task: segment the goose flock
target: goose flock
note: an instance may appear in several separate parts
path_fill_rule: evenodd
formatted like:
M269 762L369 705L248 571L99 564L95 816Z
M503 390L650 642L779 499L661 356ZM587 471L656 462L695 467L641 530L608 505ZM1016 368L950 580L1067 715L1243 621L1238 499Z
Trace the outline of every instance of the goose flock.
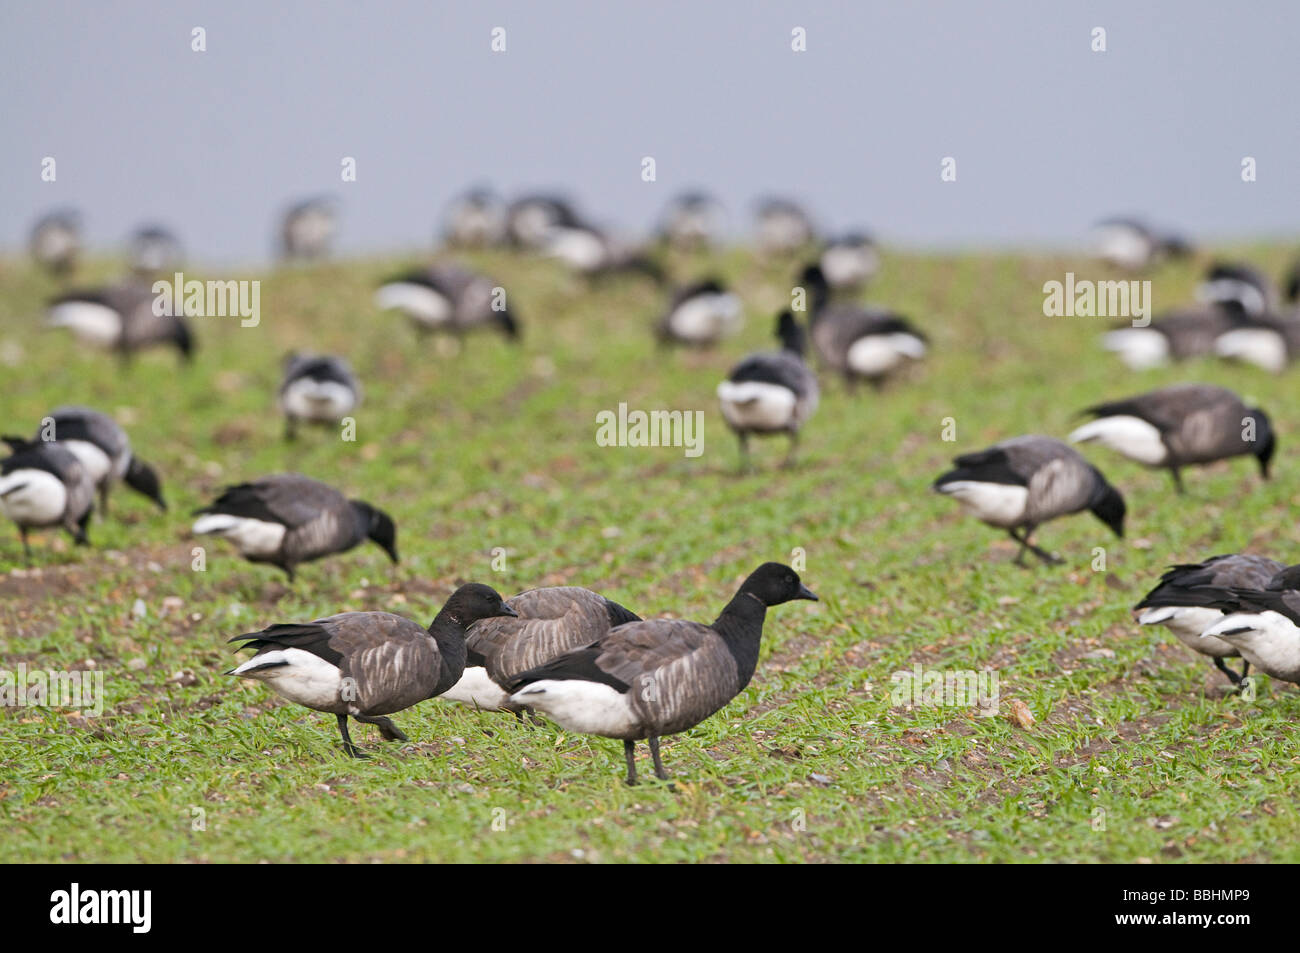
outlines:
M636 784L635 742L646 741L657 778L666 779L659 739L688 730L727 706L754 678L768 608L818 597L788 564L762 561L743 581L711 622L642 617L605 594L574 586L536 588L507 597L481 582L458 586L428 626L387 612L363 611L272 624L228 639L255 653L226 674L256 681L295 704L334 716L345 753L366 758L349 733L349 719L375 727L387 742L408 740L389 717L433 697L624 743L627 783ZM757 204L753 244L760 258L786 267L795 295L772 319L777 347L743 356L715 386L720 418L738 439L742 469L751 469L750 438L782 435L788 443L784 466L794 466L802 434L814 431L826 374L841 383L848 399L871 400L856 389L900 386L923 369L933 341L922 325L895 308L856 300L882 268L877 242L861 230L823 239L811 215L792 200L773 196ZM1184 469L1249 456L1267 480L1278 438L1270 415L1228 389L1191 382L1127 396L1101 394L1068 436L1018 435L960 453L931 489L1018 543L1016 563L1065 561L1035 541L1040 527L1057 518L1088 512L1119 539L1125 533L1126 497L1078 448L1095 447L1167 473L1181 495ZM668 203L651 242L637 244L589 220L564 196L532 193L508 202L487 188L474 188L449 206L439 235L448 250L502 247L556 261L587 282L633 273L653 282L664 302L646 331L662 347L714 350L743 328L746 310L741 295L714 274L675 275L667 260L722 243L722 204L702 191L685 192ZM1216 555L1170 568L1135 608L1139 625L1162 625L1241 688L1252 669L1300 684L1300 569L1254 553ZM29 563L31 530L61 530L87 546L95 504L106 515L110 492L121 482L166 512L160 473L137 456L128 435L109 415L89 407L64 405L39 420L35 438L4 437L11 454L0 463L0 512L16 525ZM1207 268L1194 300L1148 322L1111 329L1099 343L1134 369L1212 355L1281 372L1300 351L1300 264L1277 283L1247 263L1215 261ZM192 513L194 537L220 537L247 562L277 567L292 582L303 565L373 543L397 564L397 525L383 509L298 472L251 476ZM61 209L44 216L31 231L30 254L63 288L49 303L48 324L127 360L146 347L171 347L188 363L198 343L186 314L159 313L149 279L181 265L181 241L163 226L145 225L130 236L127 275L99 288L68 288L81 256L80 215ZM517 343L527 328L499 280L456 261L444 260L387 277L372 291L375 310L401 314L419 336L491 331ZM337 427L362 405L362 384L345 355L302 351L286 355L275 401L291 442L303 427ZM1137 274L1166 259L1194 254L1190 243L1130 218L1100 223L1096 256L1109 267ZM337 208L327 197L292 204L277 235L285 262L326 258L337 232Z

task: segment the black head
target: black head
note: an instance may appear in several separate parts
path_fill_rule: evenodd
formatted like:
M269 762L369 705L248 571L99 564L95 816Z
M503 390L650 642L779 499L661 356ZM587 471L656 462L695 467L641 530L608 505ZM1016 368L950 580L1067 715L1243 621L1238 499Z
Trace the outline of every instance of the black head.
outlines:
M1093 496L1089 508L1092 513L1115 533L1117 537L1123 538L1124 534L1123 525L1126 512L1126 505L1121 494L1101 477L1100 473L1095 472L1100 482L1098 489Z
M364 502L353 500L352 505L359 515L367 537L378 545L387 553L394 564L399 562L396 544L396 529L394 521L384 512Z
M775 562L768 562L763 564L750 574L742 585L740 591L758 598L765 606L772 606L799 599L818 601L818 597L802 584L798 575L791 567Z
M478 620L495 617L517 617L518 613L505 604L503 597L490 586L476 583L461 585L444 604L439 616L466 628Z
M827 288L827 281L821 268L818 263L811 263L804 268L800 273L799 280L810 290L817 290Z
M497 323L505 335L512 341L519 341L521 333L519 322L508 308L502 310L494 313L494 319Z
M160 480L155 470L149 465L133 455L123 481L132 489L150 499L163 511L167 509L162 493Z
M1269 479L1269 466L1275 452L1275 435L1268 417L1260 408L1251 408L1250 415L1255 420L1254 449L1254 455L1258 460L1261 473L1264 479Z
M195 348L195 341L193 335L188 326L183 320L177 318L174 323L172 338L175 345L186 362L192 362Z
M778 316L775 335L782 343L784 349L802 356L805 352L805 333L791 312L787 310L783 312Z

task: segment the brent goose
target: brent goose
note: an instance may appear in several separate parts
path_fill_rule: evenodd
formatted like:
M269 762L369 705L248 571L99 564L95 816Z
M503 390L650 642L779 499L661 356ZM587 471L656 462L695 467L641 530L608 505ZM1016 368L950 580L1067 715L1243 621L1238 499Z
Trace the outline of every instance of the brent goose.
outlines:
M588 646L576 649L517 676L509 685L512 702L543 713L566 730L624 740L628 784L636 784L635 740L648 739L657 778L667 779L659 754L659 737L684 732L723 708L747 686L756 668L766 608L797 599L818 600L790 567L770 561L754 570L711 626L680 619L645 620L621 625Z
M828 366L842 374L851 387L859 379L867 380L875 387L880 388L889 376L907 364L921 359L927 354L927 337L905 317L883 309L865 308L852 304L831 302L829 285L819 264L811 264L803 270L800 279L811 298L812 317L810 331L813 344L821 360Z
M1219 335L1215 340L1214 351L1219 357L1251 364L1273 373L1281 373L1300 353L1300 317L1266 314L1262 315L1242 315L1235 318L1232 327Z
M1248 674L1250 663L1246 661L1240 674L1229 668L1223 660L1228 657L1239 657L1241 653L1230 643L1214 636L1204 637L1203 633L1224 617L1220 610L1208 606L1215 596L1204 587L1259 589L1265 588L1271 579L1285 567L1277 561L1264 557L1245 554L1218 555L1199 563L1175 565L1163 574L1159 583L1134 607L1141 625L1163 624L1185 645L1197 652L1213 659L1214 665L1236 685Z
M1021 566L1027 549L1047 564L1063 561L1030 542L1036 527L1052 519L1088 509L1122 539L1125 504L1121 494L1071 447L1048 436L1026 435L1001 442L984 450L955 457L956 468L938 477L932 489L952 497L972 515L991 526L1003 529L1021 545L1014 562Z
M313 197L299 202L291 206L284 214L280 231L280 245L282 256L287 260L311 260L325 258L329 253L337 230L337 215L335 203L332 199L324 197Z
M192 528L197 535L219 535L231 541L248 561L278 566L293 581L297 565L351 549L367 539L374 541L397 564L396 528L389 515L362 501L349 501L334 488L296 473L267 476L254 481L226 487L214 502L193 512L200 517Z
M443 235L444 242L451 248L482 248L496 246L506 239L507 217L505 204L496 194L486 188L479 187L472 189L454 201L444 214Z
M180 241L174 234L162 226L148 225L137 229L131 237L128 249L129 267L136 273L143 276L166 274L170 277L170 273L181 267L184 256Z
M30 253L37 264L58 276L65 276L75 268L81 245L81 225L79 213L64 209L51 212L41 217L32 228L29 240Z
M459 335L467 331L483 327L494 327L513 340L519 337L519 325L508 305L504 291L497 293L498 285L489 278L458 265L433 265L396 276L380 286L375 295L376 305L383 310L396 309L405 314L420 334L443 330Z
M1114 450L1126 458L1149 467L1169 469L1177 492L1183 493L1180 467L1203 464L1247 454L1257 458L1262 476L1267 480L1269 463L1275 451L1275 438L1269 418L1260 408L1250 408L1233 392L1220 387L1200 384L1178 384L1126 399L1095 405L1082 412L1097 418L1073 431L1068 438L1071 443L1096 442Z
M1190 243L1178 236L1158 233L1147 224L1132 218L1117 217L1104 220L1094 225L1093 236L1096 255L1107 263L1119 268L1132 271L1141 270L1168 258L1183 257L1191 253Z
M816 230L809 215L800 205L788 199L773 197L764 199L757 203L755 217L755 246L761 254L771 256L797 251L812 243L816 237Z
M286 439L294 439L298 421L328 425L337 424L357 408L361 399L360 386L347 361L337 356L290 353L284 361L284 374L279 390L278 400L280 408L286 419Z
M407 738L386 716L442 694L460 679L466 661L465 634L469 626L480 619L515 615L491 587L473 583L458 587L426 630L410 619L384 612L346 612L307 623L274 624L261 631L237 636L228 640L256 650L254 657L225 674L258 680L285 698L313 710L335 714L345 753L354 758L367 758L351 740L347 724L348 715L363 723L377 726L384 740L406 742Z
M587 224L557 225L550 230L542 248L543 254L561 261L574 272L586 278L596 278L634 272L641 273L658 283L665 281L666 276L661 266L636 244Z
M153 346L168 345L175 347L186 362L192 357L194 338L185 318L178 314L156 314L154 308L155 294L147 281L132 280L97 289L70 292L59 296L50 303L47 323L49 327L68 328L78 339L93 345L113 350L126 361L136 352Z
M119 481L152 501L162 510L166 510L159 477L155 469L135 455L126 432L108 415L89 408L77 406L64 406L54 409L46 418L52 425L47 433L44 420L34 440L52 440L73 453L98 491L101 513L107 515L109 508L108 501L111 487Z
M708 247L716 241L721 231L723 212L721 204L711 196L701 191L689 191L679 194L670 201L661 216L659 230L662 239L675 248L686 251L691 251Z
M26 559L30 561L29 530L50 527L63 527L72 537L77 545L88 544L87 526L92 512L95 492L94 484L75 454L56 442L28 441L19 437L2 437L11 449L11 455L0 462L0 511L18 526Z
M1277 289L1269 278L1257 269L1245 264L1218 262L1209 267L1196 291L1196 297L1201 302L1219 306L1250 315L1263 315L1274 311L1278 304Z
M874 277L879 269L879 253L873 240L863 233L854 232L828 242L821 252L818 263L827 283L832 289L850 291L859 289Z
M1221 611L1226 616L1205 630L1202 638L1222 640L1237 648L1245 661L1273 677L1300 684L1300 590L1300 566L1292 566L1278 572L1263 589L1243 588L1204 588L1207 607Z
M724 418L739 440L742 468L749 465L749 435L786 434L789 438L789 448L785 464L793 464L800 429L816 408L819 400L819 388L815 375L804 361L805 334L790 311L785 311L777 318L776 335L782 342L782 351L751 354L736 365L718 386L717 393Z
M545 247L554 229L562 227L575 227L581 223L569 201L557 196L540 194L521 197L512 203L507 210L507 232L510 240L515 246L539 252Z
M742 322L742 306L739 297L716 278L708 278L679 289L673 295L667 311L658 322L655 334L661 343L677 343L690 346L711 346L724 337L737 332Z
M548 587L526 591L505 601L518 616L483 619L471 626L467 639L467 659L463 676L443 697L486 711L510 710L517 715L523 710L511 701L504 687L519 674L573 649L588 645L607 634L612 628L641 618L622 606L590 590L578 587Z
M1124 363L1133 370L1142 370L1215 353L1218 337L1240 325L1239 313L1215 305L1176 309L1160 315L1143 328L1128 324L1118 327L1103 336L1103 345L1106 350L1117 354Z

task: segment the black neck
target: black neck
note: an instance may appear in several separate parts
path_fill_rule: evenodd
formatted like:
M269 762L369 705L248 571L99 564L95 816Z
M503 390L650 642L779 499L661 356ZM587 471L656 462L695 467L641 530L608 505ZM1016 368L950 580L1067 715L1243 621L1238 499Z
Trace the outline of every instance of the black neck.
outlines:
M438 647L440 655L440 665L439 678L433 694L437 695L449 689L460 679L463 674L467 658L467 651L465 639L467 627L454 613L443 608L430 625L428 630Z
M721 635L736 662L739 675L738 692L746 686L754 673L757 664L766 608L765 604L752 594L741 590L727 605L711 627Z

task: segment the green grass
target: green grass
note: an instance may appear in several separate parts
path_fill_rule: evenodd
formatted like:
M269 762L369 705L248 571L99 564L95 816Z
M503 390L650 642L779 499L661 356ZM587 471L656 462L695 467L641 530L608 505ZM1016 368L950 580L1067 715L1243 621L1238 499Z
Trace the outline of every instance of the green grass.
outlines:
M1224 694L1222 676L1163 633L1135 627L1127 612L1168 563L1248 548L1292 563L1300 379L1207 362L1133 375L1097 347L1106 319L1043 317L1044 280L1104 276L1086 262L1005 255L889 256L869 299L899 307L932 334L932 359L882 393L851 393L829 378L795 469L777 470L784 441L757 444L758 472L743 476L712 396L718 379L744 352L772 346L771 315L788 298L790 264L766 267L735 251L710 262L745 294L746 330L713 353L657 353L647 328L660 307L651 285L633 277L587 288L549 263L486 254L471 259L501 276L526 327L522 347L479 335L454 359L371 307L371 288L396 262L354 262L244 276L263 279L261 326L200 318L197 363L181 372L170 354L147 354L128 371L54 333L32 334L53 283L19 263L0 268L0 348L8 432L27 432L58 402L95 404L126 423L138 453L160 469L172 507L165 515L120 489L111 518L92 525L93 548L76 549L54 532L34 536L35 570L25 573L16 531L0 536L0 668L93 668L104 673L108 707L98 719L34 707L0 709L0 861L1295 861L1300 855L1295 799L1300 698L1292 686L1266 680L1254 701ZM507 594L544 584L588 585L639 612L711 620L747 571L766 559L790 560L796 546L806 551L805 581L824 599L770 611L759 669L749 688L721 713L663 747L675 783L625 788L619 742L577 737L434 701L394 716L413 742L390 745L365 725L353 729L374 760L358 764L341 755L332 718L285 704L261 686L228 679L230 635L352 608L394 610L427 623L457 581L484 580ZM952 455L1025 431L1065 435L1078 408L1183 379L1226 384L1267 408L1280 434L1275 480L1262 485L1249 459L1187 473L1189 495L1174 497L1167 479L1099 450L1090 455L1129 499L1129 533L1121 542L1087 514L1045 526L1039 539L1068 565L1027 571L1011 566L1012 543L927 490ZM213 543L203 572L192 571L187 514L225 483L293 467L392 512L404 561L395 570L373 545L303 568L295 585ZM354 443L314 430L286 447L272 402L282 355L292 346L348 354L367 388ZM891 707L890 674L918 663L948 669L996 669L1003 715L987 718L966 707ZM596 446L596 413L618 405L705 411L704 453ZM1152 275L1157 310L1188 300L1197 275L1190 263ZM1290 256L1285 246L1234 249L1277 274ZM1026 728L1005 717L1017 699L1037 721ZM1105 547L1107 572L1091 570L1095 546ZM941 440L944 418L956 420L957 440Z

